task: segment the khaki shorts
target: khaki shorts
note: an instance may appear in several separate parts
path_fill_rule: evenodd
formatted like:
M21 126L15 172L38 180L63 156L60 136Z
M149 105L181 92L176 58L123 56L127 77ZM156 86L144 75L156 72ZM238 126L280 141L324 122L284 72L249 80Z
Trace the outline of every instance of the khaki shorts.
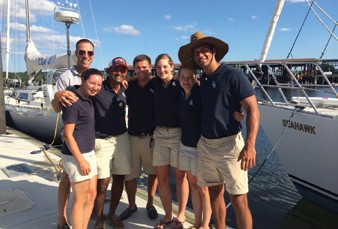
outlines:
M121 135L109 137L102 139L97 138L95 141L95 154L97 159L98 171L98 179L109 178L111 174L118 175L128 175L130 172L130 165L131 161L130 150L129 136L128 136L127 132Z
M131 160L131 169L130 174L125 177L125 180L130 180L136 178L141 175L142 171L143 167L143 171L147 174L156 174L155 168L152 164L153 156L153 141L152 136L135 136L129 135L130 142Z
M181 143L179 149L179 170L186 171L190 171L192 175L196 176L197 164L197 159L198 155L197 148L186 146Z
M97 166L96 159L94 151L90 151L92 152L82 154L85 160L89 163L91 171L88 175L83 175L80 167L77 161L73 155L66 155L62 154L61 158L64 170L68 175L69 177L70 182L74 183L83 181L88 180L97 175Z
M168 128L156 126L153 137L154 138L154 142L153 165L156 166L161 166L170 165L173 167L178 168L178 151L180 142L181 134L181 129L179 128Z
M248 173L240 168L240 161L237 161L241 151L244 146L244 142L241 133L239 134L219 139L207 139L202 136L199 141L197 147L199 155L197 165L197 173L198 185L203 186L212 186L225 184L226 189L229 194L238 195L248 193Z

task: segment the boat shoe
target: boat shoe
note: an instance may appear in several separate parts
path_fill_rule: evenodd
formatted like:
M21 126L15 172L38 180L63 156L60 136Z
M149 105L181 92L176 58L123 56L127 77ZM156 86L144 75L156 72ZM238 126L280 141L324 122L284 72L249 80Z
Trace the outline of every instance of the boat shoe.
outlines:
M137 211L137 207L136 205L134 209L130 209L129 207L122 212L119 217L122 221L123 220L128 219L131 215Z

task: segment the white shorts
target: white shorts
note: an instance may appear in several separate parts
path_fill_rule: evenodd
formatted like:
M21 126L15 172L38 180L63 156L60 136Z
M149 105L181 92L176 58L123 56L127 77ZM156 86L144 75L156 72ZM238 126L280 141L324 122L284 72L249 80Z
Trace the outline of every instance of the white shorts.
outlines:
M61 158L65 172L68 174L70 182L80 182L82 181L91 179L92 177L97 175L97 166L96 159L94 151L90 151L92 152L82 154L85 160L89 163L91 171L88 175L83 175L80 167L77 161L73 155L66 155L62 154Z
M198 155L197 148L186 146L181 143L179 149L179 170L184 171L190 171L192 175L196 176L197 164L197 159Z

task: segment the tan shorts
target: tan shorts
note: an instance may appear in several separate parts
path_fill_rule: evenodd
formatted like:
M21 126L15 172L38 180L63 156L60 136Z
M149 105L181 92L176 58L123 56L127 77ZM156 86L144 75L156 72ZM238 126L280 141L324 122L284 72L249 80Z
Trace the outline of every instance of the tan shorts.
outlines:
M73 155L66 155L62 154L61 158L64 170L68 175L69 177L70 182L74 182L73 183L91 179L92 177L97 175L97 166L96 159L94 151L90 151L92 152L82 154L85 160L89 163L91 171L88 175L83 175L80 167L77 161Z
M240 168L240 161L238 162L238 157L244 145L244 141L240 132L239 134L219 139L207 139L202 136L199 141L197 147L199 153L197 165L197 173L198 185L203 186L212 186L224 184L228 193L235 195L244 194L248 192L248 173Z
M157 126L155 129L153 137L154 138L154 142L153 165L155 166L159 166L170 165L176 168L178 168L178 151L180 142L181 134L181 129L179 128L166 128Z
M128 136L127 132L121 135L109 137L102 139L95 139L95 152L97 160L98 168L98 179L109 178L111 174L118 175L128 175L130 172L130 165L131 161L130 150L129 136Z
M190 171L192 175L196 176L197 162L197 157L198 155L197 148L186 146L181 143L179 149L179 170L186 171Z
M130 174L125 177L125 180L130 180L136 178L141 175L142 171L143 167L143 171L147 174L156 174L155 168L152 164L153 156L153 141L152 136L135 136L129 135L130 142L131 158L131 170Z

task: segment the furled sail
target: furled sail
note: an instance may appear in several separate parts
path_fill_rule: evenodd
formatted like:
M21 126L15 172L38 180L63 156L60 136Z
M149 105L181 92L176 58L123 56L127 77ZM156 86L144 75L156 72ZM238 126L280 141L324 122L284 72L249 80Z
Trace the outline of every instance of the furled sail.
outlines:
M52 69L57 69L68 68L68 58L67 54L59 55L51 55L49 56L45 55L41 55L39 51L37 49L33 41L29 40L26 47L25 58L27 70L27 74L30 75L41 70ZM72 52L70 56L70 65L75 65L77 60L75 54Z

